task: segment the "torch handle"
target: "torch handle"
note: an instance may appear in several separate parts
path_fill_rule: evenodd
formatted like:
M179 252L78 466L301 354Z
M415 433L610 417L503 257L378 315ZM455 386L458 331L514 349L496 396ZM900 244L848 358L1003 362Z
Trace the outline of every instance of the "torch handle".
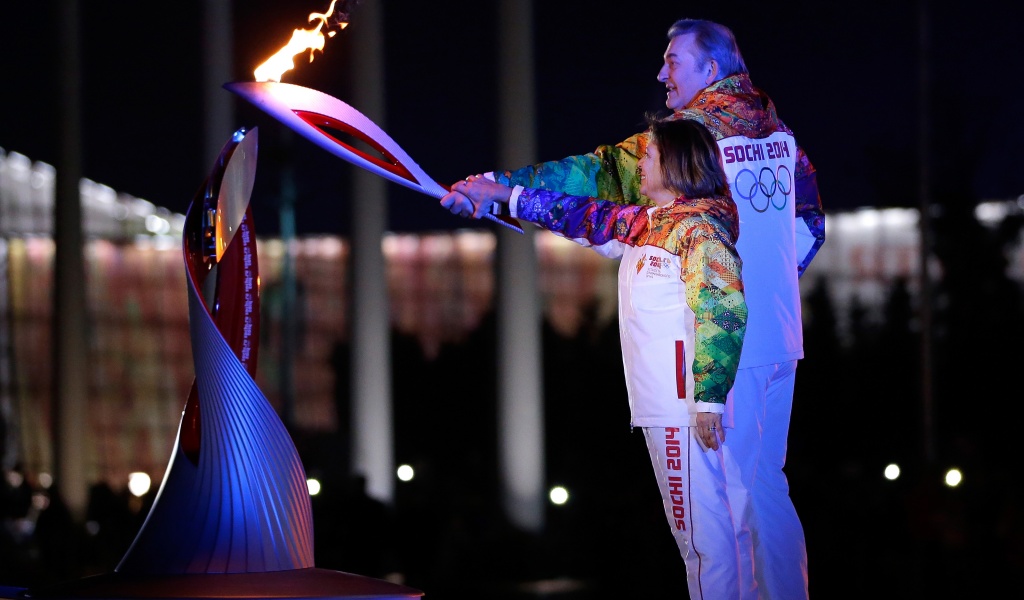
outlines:
M514 231L518 233L524 233L521 227L515 223L510 221L506 221L497 216L490 213L484 214L484 218L488 219L502 226Z
M510 216L501 216L490 213L487 213L482 217L518 233L524 233L524 232L517 219ZM451 191L450 186L446 185L437 184L442 191L440 193L436 190L429 191L425 189L421 191L437 198L441 198L447 193Z

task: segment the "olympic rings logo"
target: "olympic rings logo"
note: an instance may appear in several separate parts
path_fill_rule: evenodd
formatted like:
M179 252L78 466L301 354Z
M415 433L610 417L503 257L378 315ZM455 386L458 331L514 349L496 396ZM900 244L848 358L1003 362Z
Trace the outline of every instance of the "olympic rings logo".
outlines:
M767 211L769 205L780 211L786 207L788 197L792 191L793 178L789 168L784 165L779 165L775 171L768 167L762 167L757 175L749 169L743 169L737 173L733 186L735 193L744 199L749 201L753 209L760 213ZM781 205L776 202L776 193L782 193ZM762 196L764 198L763 202L759 201Z

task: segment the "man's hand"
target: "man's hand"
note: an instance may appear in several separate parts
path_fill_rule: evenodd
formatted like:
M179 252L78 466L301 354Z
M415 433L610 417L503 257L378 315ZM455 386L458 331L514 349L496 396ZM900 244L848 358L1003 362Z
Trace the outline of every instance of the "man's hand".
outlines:
M466 195L454 190L454 184L451 191L440 199L441 206L447 209L452 213L459 216L464 216L468 217L473 215L475 211L475 207L472 201Z
M440 205L454 214L479 219L492 211L493 202L507 202L513 190L507 186L491 181L481 175L472 175L451 185L451 191L440 199Z

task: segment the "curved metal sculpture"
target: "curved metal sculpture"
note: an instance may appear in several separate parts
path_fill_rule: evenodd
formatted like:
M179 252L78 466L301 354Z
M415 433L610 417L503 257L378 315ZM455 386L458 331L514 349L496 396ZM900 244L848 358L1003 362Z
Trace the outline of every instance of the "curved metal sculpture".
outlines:
M372 578L314 567L312 511L303 467L292 440L279 416L254 382L259 334L259 281L255 234L249 202L256 171L257 131L238 130L223 149L212 172L187 211L183 245L189 300L190 331L196 375L183 414L173 452L156 500L136 538L114 572L59 585L18 591L0 587L0 597L52 599L105 598L415 598L423 595L418 590Z
M254 381L259 333L259 284L256 245L249 200L256 168L257 133L239 131L221 153L215 174L206 183L186 215L183 246L188 288L190 329L196 377L185 408L172 458L155 502L141 530L116 571L128 573L234 573L275 571L313 567L312 513L304 470L288 431Z

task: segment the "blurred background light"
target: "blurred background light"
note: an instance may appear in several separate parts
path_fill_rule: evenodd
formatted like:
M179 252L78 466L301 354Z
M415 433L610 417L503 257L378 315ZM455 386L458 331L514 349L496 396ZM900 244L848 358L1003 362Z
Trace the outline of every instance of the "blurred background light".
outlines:
M150 490L151 484L151 479L148 474L141 472L134 472L129 474L128 488L131 494L136 497L142 497Z

